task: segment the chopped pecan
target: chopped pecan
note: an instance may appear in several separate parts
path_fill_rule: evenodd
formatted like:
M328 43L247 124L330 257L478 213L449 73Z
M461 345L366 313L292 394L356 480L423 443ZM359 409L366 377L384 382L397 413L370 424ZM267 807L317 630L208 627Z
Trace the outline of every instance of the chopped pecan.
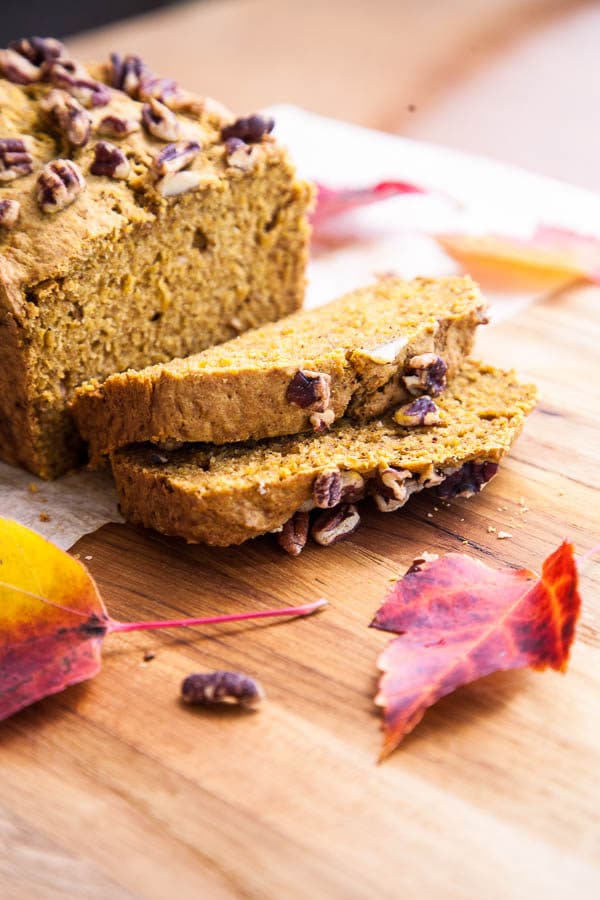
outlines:
M153 74L150 70L143 71L140 79L137 93L140 100L144 101L148 101L153 98L159 101L170 108L177 105L183 99L183 93L176 81L174 79L157 76Z
M31 37L18 39L9 43L9 49L13 50L28 60L37 67L41 66L43 62L63 56L66 51L64 45L56 39L49 37L44 37L33 36Z
M446 385L447 364L441 357L433 353L423 353L408 359L403 380L406 387L410 394L417 395L425 393L435 396L443 391Z
M99 134L114 138L123 138L139 130L141 125L136 119L117 116L118 115L110 114L101 119L96 127Z
M373 494L373 498L378 510L381 512L387 513L394 512L404 506L408 499L408 492L406 495L405 499L394 499L377 492Z
M0 226L9 229L15 225L20 215L20 205L19 201L11 199L0 199Z
M381 465L377 473L377 481L378 491L383 497L405 503L409 495L408 484L413 478L411 471Z
M78 165L71 160L57 159L46 164L38 176L36 188L36 198L39 206L45 213L55 213L71 204L85 187L85 180Z
M54 88L41 102L41 106L49 115L67 142L74 147L83 147L89 141L91 126L91 120L87 112L77 100L64 90Z
M262 116L258 114L254 114L248 117L242 117L221 129L221 136L224 141L231 138L237 138L248 143L259 143L265 135L272 131L275 123L273 119Z
M364 498L365 492L365 479L357 472L353 470L340 472L341 480L341 501L347 503L353 503Z
M4 182L11 181L29 174L33 171L33 156L28 152L24 140L17 138L0 139L0 182Z
M183 681L181 688L182 699L187 703L198 705L208 705L218 703L231 703L251 707L257 706L264 697L264 693L259 683L253 679L241 673L222 671L192 674Z
M133 98L137 98L141 79L144 73L149 71L140 57L135 55L128 55L123 58L120 54L115 53L111 53L110 58L110 82L113 87L126 93Z
M109 88L104 84L93 79L84 67L70 59L61 57L45 62L42 67L42 73L51 83L64 90L77 99L87 108L105 106L110 102L111 96Z
M327 430L335 420L335 413L333 409L329 408L322 412L315 412L309 417L309 421L312 426L315 433L321 433Z
M420 397L412 402L401 407L395 412L393 417L395 422L403 426L417 426L424 425L428 426L435 425L440 423L440 412L436 404L427 394Z
M495 476L498 470L498 464L490 461L479 462L470 461L463 464L458 470L448 475L436 489L438 496L448 500L459 496L464 497L469 497L481 491L486 484Z
M328 546L354 533L360 524L360 516L355 504L343 504L334 509L325 511L316 517L311 530L311 535L316 542L324 546Z
M42 71L40 67L34 64L15 50L10 49L0 49L0 73L10 82L23 85L30 84L41 80L42 76Z
M179 135L179 123L176 115L162 103L154 98L152 98L142 106L142 122L146 130L154 137L163 141L175 141Z
M310 521L308 512L304 511L298 511L283 525L282 529L277 536L277 541L279 545L285 552L294 557L299 555L304 548L308 540L309 524Z
M329 406L331 378L328 374L305 370L298 370L293 376L286 389L286 400L304 409L310 409L316 412L324 412Z
M258 156L257 154L258 148L254 146L250 146L244 141L238 138L232 137L225 140L226 155L228 165L243 171L248 171L253 167L257 160Z
M336 506L340 503L342 495L342 481L340 471L336 470L319 474L315 479L313 485L313 499L316 507L324 509L328 509Z
M160 194L165 197L176 196L194 189L200 185L203 180L202 172L189 170L182 171L168 174L163 177L156 183L156 187Z
M154 171L159 175L177 172L188 167L200 151L201 147L197 141L186 141L188 142L171 143L161 149L154 159L153 164Z
M98 141L94 148L94 159L90 167L91 174L102 176L107 176L116 179L126 180L130 173L130 163L125 154L119 147L106 141Z

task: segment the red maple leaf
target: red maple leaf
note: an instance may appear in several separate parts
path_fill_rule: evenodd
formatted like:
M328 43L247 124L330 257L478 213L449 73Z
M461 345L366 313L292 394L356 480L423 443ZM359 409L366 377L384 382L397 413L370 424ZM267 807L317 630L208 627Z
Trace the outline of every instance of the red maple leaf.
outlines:
M382 673L375 703L383 708L384 741L380 759L385 758L418 723L428 707L460 686L497 671L528 667L565 671L580 609L577 571L572 545L565 542L544 561L541 578L526 569L493 569L475 559L462 554L448 554L438 559L413 566L397 584L374 618L371 626L403 635L389 643L377 660Z

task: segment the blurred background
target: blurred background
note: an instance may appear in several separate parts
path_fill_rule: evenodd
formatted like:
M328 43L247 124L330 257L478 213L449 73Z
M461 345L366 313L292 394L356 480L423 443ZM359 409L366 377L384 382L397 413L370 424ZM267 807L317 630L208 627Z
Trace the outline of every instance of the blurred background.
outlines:
M182 4L156 0L106 0L76 4L69 0L2 0L0 28L3 45L13 37L34 33L68 37L72 52L85 58L104 57L112 49L138 52L159 72L176 77L189 88L218 98L240 113L278 102L289 102L337 118L498 158L590 188L600 189L600 129L596 126L600 99L598 60L600 41L600 3L596 0L303 0L198 0Z

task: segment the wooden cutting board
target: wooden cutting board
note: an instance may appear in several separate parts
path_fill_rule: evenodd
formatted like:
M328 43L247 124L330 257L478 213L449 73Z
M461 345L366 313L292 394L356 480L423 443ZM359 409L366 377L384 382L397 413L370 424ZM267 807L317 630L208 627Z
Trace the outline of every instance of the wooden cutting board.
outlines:
M583 613L568 675L513 672L489 677L441 701L386 763L377 766L381 722L372 702L376 685L376 656L390 636L366 627L390 585L419 551L466 550L494 564L513 563L536 568L565 535L583 552L600 539L600 289L578 286L547 297L516 319L480 333L478 352L490 361L514 367L540 384L541 401L500 474L480 496L444 507L422 494L396 515L366 514L364 526L348 541L327 550L312 546L296 561L283 556L268 538L237 549L211 551L124 526L110 526L84 538L74 547L96 577L112 614L119 618L157 618L245 610L328 597L331 606L311 618L287 622L223 626L205 630L114 636L106 640L103 671L96 679L39 703L5 723L0 730L1 897L22 899L255 898L259 900L409 898L597 898L600 894L600 565L589 560L582 574ZM191 710L178 702L180 681L191 672L218 668L243 670L261 679L269 698L259 712ZM513 534L500 541L488 526ZM157 655L144 663L145 650Z

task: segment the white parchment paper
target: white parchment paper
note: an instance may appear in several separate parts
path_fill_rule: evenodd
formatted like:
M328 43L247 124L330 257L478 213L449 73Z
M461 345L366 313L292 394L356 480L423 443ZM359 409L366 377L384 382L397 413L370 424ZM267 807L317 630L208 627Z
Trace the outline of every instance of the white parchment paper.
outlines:
M600 236L600 196L569 185L488 160L330 120L290 106L279 106L269 111L276 119L276 134L290 148L301 174L332 187L357 187L385 179L407 180L433 190L429 196L407 195L347 214L339 223L340 234L360 230L362 241L315 253L309 267L308 306L316 306L372 280L375 273L394 271L405 277L449 274L458 270L429 235L441 231L499 232L527 237L538 223L561 226ZM77 472L48 484L27 473L0 463L0 513L36 530L65 549L85 534L108 522L120 521L113 484L108 473ZM492 304L492 323L514 316L523 307L535 301L535 294L487 295Z

